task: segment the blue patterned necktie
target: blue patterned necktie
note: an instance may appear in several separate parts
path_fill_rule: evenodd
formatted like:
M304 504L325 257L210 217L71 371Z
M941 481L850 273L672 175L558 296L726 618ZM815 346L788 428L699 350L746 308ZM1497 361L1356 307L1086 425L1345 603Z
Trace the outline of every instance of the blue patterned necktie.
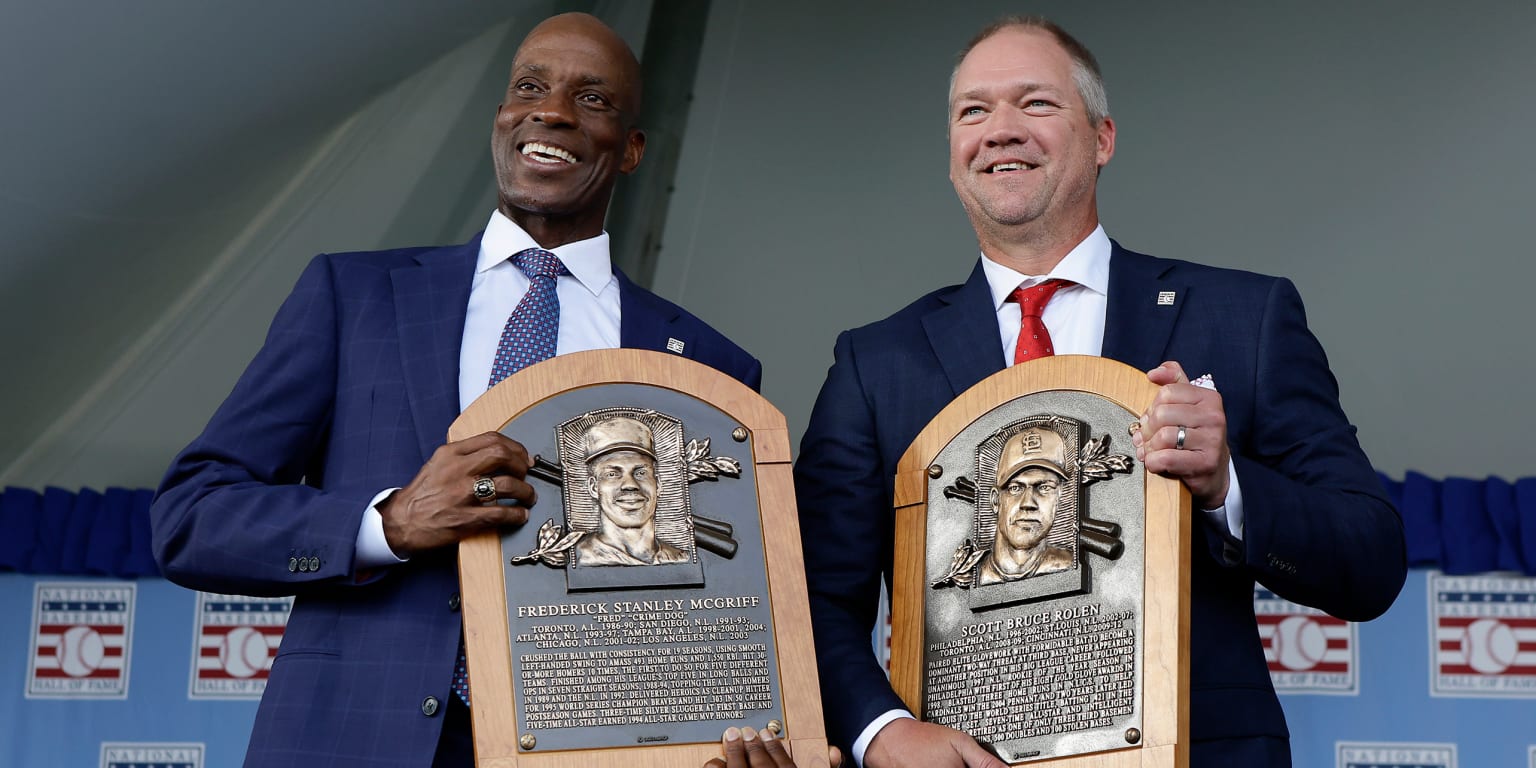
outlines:
M557 277L571 274L553 252L533 247L511 256L511 262L529 278L530 287L506 321L493 364L488 387L494 386L508 376L534 363L553 357L556 353L559 323L559 302L556 287ZM452 681L453 692L468 705L470 700L465 652L461 643Z
M494 386L508 376L534 363L553 357L556 353L559 322L559 303L556 285L558 276L571 274L555 254L537 247L512 255L511 260L530 280L529 288L506 322L495 357L488 386Z

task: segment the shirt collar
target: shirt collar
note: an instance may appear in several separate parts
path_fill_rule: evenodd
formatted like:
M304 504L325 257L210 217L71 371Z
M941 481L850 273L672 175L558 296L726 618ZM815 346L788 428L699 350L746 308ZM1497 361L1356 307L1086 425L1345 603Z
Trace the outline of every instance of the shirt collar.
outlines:
M1026 275L991 260L984 255L981 261L996 311L1000 309L1015 288L1037 284L1048 279L1065 279L1102 295L1107 295L1111 243L1101 224L1057 263L1049 274L1041 276Z
M566 244L549 250L557 255L568 270L592 295L599 295L612 279L612 270L609 248L609 235L605 231L594 237ZM508 261L512 255L527 249L541 247L528 233L499 210L494 210L485 228L475 271L481 273Z

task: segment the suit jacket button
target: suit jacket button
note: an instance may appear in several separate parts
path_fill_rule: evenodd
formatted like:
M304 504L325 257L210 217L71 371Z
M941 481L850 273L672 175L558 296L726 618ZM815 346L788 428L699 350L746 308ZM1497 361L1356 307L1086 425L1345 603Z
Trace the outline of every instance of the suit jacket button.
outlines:
M312 572L317 572L320 567L320 559L316 556L311 556L309 559L309 570Z
M457 592L450 596L448 603L450 611L458 611L460 607L460 596Z
M299 562L298 558L294 557L290 557L288 564L288 570L291 572L297 572L299 568Z
M438 712L439 706L439 700L433 696L428 696L421 702L421 711L424 715L429 717L433 716Z

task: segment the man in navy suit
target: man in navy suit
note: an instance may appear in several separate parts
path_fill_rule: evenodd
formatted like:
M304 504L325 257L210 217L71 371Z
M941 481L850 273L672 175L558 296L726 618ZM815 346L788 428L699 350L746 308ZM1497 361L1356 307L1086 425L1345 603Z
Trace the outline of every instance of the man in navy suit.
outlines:
M524 523L535 493L525 479L530 457L518 442L495 432L445 444L448 425L488 384L504 328L532 281L508 257L538 247L559 256L557 353L616 346L674 352L707 364L757 388L760 363L702 321L634 284L610 266L603 223L616 177L637 167L646 142L634 124L640 108L639 65L620 37L593 17L569 13L539 24L519 49L490 141L499 191L498 207L482 235L463 245L321 256L312 261L274 320L268 340L206 429L171 465L152 509L155 554L166 577L190 588L240 594L298 596L255 721L246 766L459 766L472 764L466 703L450 691L462 643L455 544L470 533Z
M1191 764L1197 768L1290 765L1288 734L1267 670L1252 610L1255 581L1286 598L1358 622L1387 610L1405 581L1402 527L1343 413L1323 351L1306 326L1300 298L1288 280L1140 255L1109 241L1098 221L1095 193L1098 174L1114 153L1116 135L1097 65L1083 46L1046 19L1015 17L987 28L968 46L953 75L949 103L950 177L979 240L982 257L966 283L937 290L882 321L843 333L802 443L795 474L829 737L869 768L1002 765L962 732L911 719L871 653L870 637L882 575L889 585L892 553L892 491L896 463L919 431L955 396L1044 342L1045 353L1103 355L1139 368L1161 389L1132 442L1146 470L1185 482L1196 506L1192 580ZM1044 334L1026 331L1021 305L1051 278L1066 281L1044 305Z

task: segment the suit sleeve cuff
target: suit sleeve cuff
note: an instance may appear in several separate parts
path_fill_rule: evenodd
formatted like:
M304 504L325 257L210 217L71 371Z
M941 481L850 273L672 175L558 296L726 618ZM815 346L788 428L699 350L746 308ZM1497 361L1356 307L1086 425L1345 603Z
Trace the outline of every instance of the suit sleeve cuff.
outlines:
M853 756L858 767L862 768L866 751L878 732L891 722L898 719L916 719L909 711L902 709L893 709L882 714L866 726L852 746Z
M357 536L354 560L354 571L394 565L405 562L409 558L399 558L389 546L383 530L382 516L377 508L378 504L400 489L390 488L379 493L372 499L364 512Z
M1222 559L1227 566L1235 565L1243 561L1243 551L1244 509L1241 489L1237 474L1235 462L1229 462L1229 487L1223 506L1201 512L1222 540Z

